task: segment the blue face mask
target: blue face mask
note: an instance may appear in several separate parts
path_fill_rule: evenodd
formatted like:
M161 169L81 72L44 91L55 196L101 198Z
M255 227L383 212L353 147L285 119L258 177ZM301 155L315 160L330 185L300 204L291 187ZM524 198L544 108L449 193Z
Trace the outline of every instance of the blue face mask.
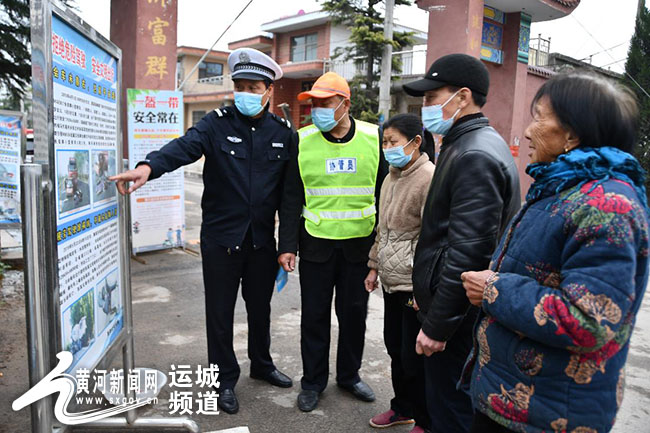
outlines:
M386 161L392 166L397 168L401 168L407 165L411 161L414 150L410 154L406 155L404 150L411 142L414 138L407 142L404 146L398 147L394 147L383 149L383 151Z
M236 108L243 114L246 116L252 117L257 115L263 110L262 101L264 94L266 94L266 90L263 94L258 94L246 92L234 92L234 99Z
M316 107L312 108L311 112L312 122L320 131L324 132L328 132L332 130L338 123L341 119L335 120L335 112L340 106L344 101L343 99L336 108L326 108ZM341 118L346 115L344 114Z
M442 105L423 106L421 111L423 124L428 131L434 134L442 135L446 135L453 125L455 116L460 112L460 107L450 119L444 119L442 110L445 105L453 99L458 93L457 91Z

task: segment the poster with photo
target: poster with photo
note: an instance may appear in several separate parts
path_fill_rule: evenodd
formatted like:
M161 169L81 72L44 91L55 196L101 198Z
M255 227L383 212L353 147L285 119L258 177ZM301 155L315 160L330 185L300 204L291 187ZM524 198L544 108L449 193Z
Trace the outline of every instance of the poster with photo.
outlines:
M62 348L73 353L74 359L71 369L92 368L102 357L123 326L123 310L121 290L120 241L117 192L108 177L116 173L119 151L117 101L119 95L117 59L54 14L52 18L52 61L55 172L58 267L62 338Z
M94 317L95 317L94 295L94 291L90 289L62 312L63 322L62 331L63 345L63 349L73 354L74 363L82 358L94 341L95 335Z
M109 181L108 178L117 174L116 155L115 150L92 150L92 185L93 203L98 204L105 201L108 201L117 196L117 190L114 182Z
M15 115L0 113L0 224L20 223L20 175L21 151L23 132L22 116L18 113Z
M134 253L183 246L185 237L184 180L184 169L180 168L171 173L168 173L146 184L130 195L131 202L132 244ZM130 161L130 168L134 168L137 163L145 159L147 154L158 149L183 134L183 107L182 92L135 89L127 89L127 98L128 138Z
M89 153L87 150L75 151L64 151L60 150L56 152L57 176L57 194L59 215L63 217L86 210L90 208L89 167Z
M99 332L103 331L113 320L122 308L121 295L121 291L117 271L113 271L104 278L99 281L95 288L96 294L96 313L95 315L97 324L97 328Z

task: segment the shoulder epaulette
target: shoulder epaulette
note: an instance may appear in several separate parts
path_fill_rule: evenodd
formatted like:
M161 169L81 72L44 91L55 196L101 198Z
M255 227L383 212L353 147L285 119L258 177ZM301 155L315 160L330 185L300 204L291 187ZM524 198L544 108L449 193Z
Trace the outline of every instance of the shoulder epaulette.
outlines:
M270 113L272 118L285 126L290 129L291 129L292 126L290 121L286 120L286 119L276 115L274 113Z
M220 118L231 117L233 114L233 110L228 107L224 107L222 108L218 108L214 109L214 111L218 118Z

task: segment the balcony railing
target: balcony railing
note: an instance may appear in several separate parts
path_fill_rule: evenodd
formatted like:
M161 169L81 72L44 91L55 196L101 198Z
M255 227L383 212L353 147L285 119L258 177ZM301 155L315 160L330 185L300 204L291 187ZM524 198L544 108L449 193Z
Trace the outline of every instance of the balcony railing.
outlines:
M549 63L549 59L551 38L545 39L539 34L537 38L531 38L529 45L529 59L528 64L532 66L547 66Z
M214 76L212 77L200 78L196 81L200 84L208 84L223 85L224 76Z
M184 85L184 91L190 93L197 91L196 86L204 84L216 86L224 86L224 80L230 76L226 77L222 76L218 76L202 78L195 80L188 80ZM177 81L176 85L179 86L183 81L183 74L178 72L177 77ZM201 90L205 91L205 87ZM214 91L219 90L218 88Z
M392 57L397 57L401 62L401 71L392 70L392 75L395 76L423 75L426 71L426 49L417 49L413 50L394 52ZM333 71L345 78L345 79L350 80L359 75L365 76L367 72L367 58L361 56L344 61L340 60L329 60L325 62L323 72ZM379 65L374 65L375 72L379 72Z

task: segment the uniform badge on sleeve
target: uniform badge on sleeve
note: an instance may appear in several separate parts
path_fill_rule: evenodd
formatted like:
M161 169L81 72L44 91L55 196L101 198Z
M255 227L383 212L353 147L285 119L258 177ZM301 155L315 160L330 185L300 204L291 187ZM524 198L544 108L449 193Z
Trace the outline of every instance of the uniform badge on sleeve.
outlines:
M332 159L327 159L326 164L326 170L327 174L348 173L356 173L357 169L357 162L356 158L336 158Z

